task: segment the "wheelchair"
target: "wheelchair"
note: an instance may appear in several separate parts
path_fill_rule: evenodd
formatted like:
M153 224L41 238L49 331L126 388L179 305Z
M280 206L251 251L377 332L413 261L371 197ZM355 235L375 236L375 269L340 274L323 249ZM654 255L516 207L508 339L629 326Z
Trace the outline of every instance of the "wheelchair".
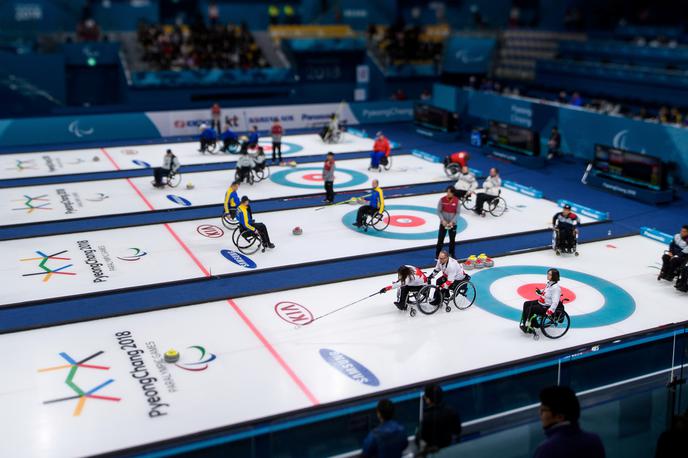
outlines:
M575 230L571 231L571 238L568 240L561 240L560 233L560 228L553 228L552 247L558 257L560 255L563 253L574 254L575 256L579 256L579 252L577 250L577 245L578 235Z
M388 171L391 169L392 165L392 159L391 155L387 156L383 156L380 161L380 165L384 170Z
M454 180L456 180L461 171L461 165L457 163L448 162L450 163L444 163L444 171L447 176L448 177Z
M389 212L387 210L383 210L383 212L377 212L373 214L367 214L363 220L363 224L362 227L365 232L368 232L368 229L372 227L374 229L378 231L383 231L389 226L390 216Z
M483 207L484 212L489 213L495 217L501 217L507 210L507 204L504 198L501 197L501 189L498 195L489 201L488 202L484 202ZM471 194L467 194L462 200L462 206L469 211L474 211L477 199Z
M266 179L270 176L270 169L268 164L266 163L262 169L257 170L253 168L250 170L249 184L257 183ZM239 173L238 169L235 169L235 173L234 180L239 182Z
M230 142L230 143L225 150L224 146L224 142L222 142L222 147L207 151L211 154L222 154L220 153L229 154L236 154L240 152L241 146L239 142Z
M428 315L433 314L443 306L446 312L452 311L452 305L459 310L464 310L472 306L476 298L476 288L470 280L470 276L466 276L469 277L459 282L457 286L451 288L445 292L437 285L428 284L424 286L417 292L410 292L407 301L409 312L412 317L416 315L416 308L422 313ZM442 300L435 304L432 303L436 294L442 294Z
M325 127L321 132L320 135L324 143L331 144L339 143L341 141L343 130L340 125L340 128L334 131L330 131L329 127Z
M265 253L265 248L262 239L257 231L255 232L244 228L238 225L237 224L232 234L232 241L235 246L242 254L251 255L260 250ZM223 224L225 220L223 215Z
M236 212L235 210L235 215L233 216L229 213L223 213L222 218L221 216L223 226L228 229L230 230L234 230L239 224L239 222L236 218Z
M166 175L162 175L162 185L171 187L176 188L181 183L182 179L181 171L177 170L178 171L171 171ZM153 180L151 184L155 185L155 180Z
M217 140L213 140L206 143L206 148L204 152L211 154L214 154L219 151L218 145L218 141Z
M564 308L564 302L568 302L570 299L564 298L559 303L553 315L551 316L544 315L544 316L537 315L531 322L533 325L533 340L539 340L539 334L534 330L539 329L546 338L553 339L557 339L563 337L568 331L570 327L570 317Z

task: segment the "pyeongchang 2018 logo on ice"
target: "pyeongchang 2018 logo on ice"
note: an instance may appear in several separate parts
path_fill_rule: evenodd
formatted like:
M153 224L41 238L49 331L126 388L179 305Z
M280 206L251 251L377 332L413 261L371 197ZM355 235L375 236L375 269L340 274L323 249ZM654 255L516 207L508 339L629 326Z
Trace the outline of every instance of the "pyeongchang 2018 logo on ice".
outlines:
M66 261L72 261L70 257L60 256L69 251L65 250L51 254L46 254L42 251L38 250L34 252L39 256L36 257L20 259L21 262L38 262L37 268L40 269L36 272L21 275L24 277L35 276L41 276L43 277L42 281L45 283L50 281L53 275L60 275L75 276L76 272L67 272L66 270L74 265L70 263L66 263Z
M131 253L131 254L124 256L118 256L117 258L123 261L125 261L132 262L141 260L141 258L147 255L148 255L148 253L139 248L135 248L133 247L129 249Z
M186 348L191 350L192 356L187 358L186 356L186 352L183 352L183 359L174 365L186 371L198 372L203 371L208 369L209 365L212 361L216 360L217 356L214 354L207 351L203 346L195 345Z
M49 199L47 194L36 196L23 195L23 199L14 199L13 202L21 202L23 205L12 209L14 211L24 211L29 214L33 213L34 211L41 210L52 210L50 199Z
M79 360L65 352L58 353L65 363L40 369L38 369L38 373L45 373L59 371L66 371L67 374L64 383L69 391L73 393L72 395L43 401L43 404L52 404L65 402L76 401L74 407L72 416L80 416L84 409L87 401L92 400L119 402L122 398L102 394L108 386L114 383L114 379L106 378L94 385L83 386L83 377L77 377L85 372L100 371L106 372L110 370L109 366L95 364L90 362L104 353L104 351L99 351ZM87 378L92 378L94 374L87 374Z

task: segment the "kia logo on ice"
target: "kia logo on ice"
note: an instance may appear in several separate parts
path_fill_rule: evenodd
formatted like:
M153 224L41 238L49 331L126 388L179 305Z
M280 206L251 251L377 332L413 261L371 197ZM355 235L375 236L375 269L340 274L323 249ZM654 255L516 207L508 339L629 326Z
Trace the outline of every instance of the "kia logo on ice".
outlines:
M256 268L257 264L252 260L246 256L238 252L230 250L225 249L220 251L221 255L231 262L241 267L252 269Z
M197 227L197 232L201 235L205 237L212 238L218 238L224 236L224 231L220 227L213 225L208 224L204 224Z
M279 318L289 323L304 325L309 323L314 320L312 313L305 307L299 304L288 301L280 302L275 305L275 311Z
M320 356L329 364L344 375L357 382L370 386L379 386L380 383L377 377L368 369L360 363L353 359L339 352L329 349L319 349Z

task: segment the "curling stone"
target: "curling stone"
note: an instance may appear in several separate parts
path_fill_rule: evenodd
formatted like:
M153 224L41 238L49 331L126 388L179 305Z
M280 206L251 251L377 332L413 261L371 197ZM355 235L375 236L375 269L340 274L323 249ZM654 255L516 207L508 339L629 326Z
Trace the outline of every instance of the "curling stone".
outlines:
M174 363L180 360L180 353L173 349L171 349L166 352L165 351L164 358L165 362L170 363Z

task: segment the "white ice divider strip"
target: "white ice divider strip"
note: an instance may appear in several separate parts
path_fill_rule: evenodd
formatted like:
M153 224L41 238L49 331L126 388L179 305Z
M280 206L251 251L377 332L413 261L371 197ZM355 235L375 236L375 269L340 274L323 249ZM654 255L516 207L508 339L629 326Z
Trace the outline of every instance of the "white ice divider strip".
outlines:
M422 159L426 160L430 162L437 163L441 162L440 158L435 155L429 153L418 149L412 149L411 154Z
M609 213L596 210L564 199L561 199L556 202L561 207L567 204L571 206L571 210L575 212L589 217L599 221L608 220L610 216Z
M366 131L354 128L348 127L347 127L346 131L351 134L362 138L370 138Z
M508 180L503 180L502 185L506 188L531 197L539 199L543 197L542 191Z
M640 233L641 235L665 244L670 244L673 239L673 237L669 234L664 233L653 228L648 227L644 226L640 228Z

